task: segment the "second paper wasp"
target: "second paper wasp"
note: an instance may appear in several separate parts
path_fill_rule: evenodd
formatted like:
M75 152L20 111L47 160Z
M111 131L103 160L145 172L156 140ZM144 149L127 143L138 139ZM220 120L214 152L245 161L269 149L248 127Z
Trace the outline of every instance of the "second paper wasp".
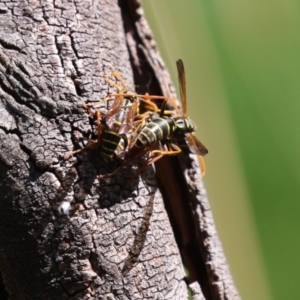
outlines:
M100 102L85 104L78 104L79 107L83 107L96 119L97 133L96 131L97 140L92 140L88 142L87 146L81 149L73 151L64 157L65 160L72 156L73 154L81 152L93 147L98 147L98 152L100 156L104 161L108 161L112 159L117 155L121 155L124 147L126 147L126 137L125 132L129 130L133 125L138 103L131 97L125 97L122 95L126 93L125 86L123 86L123 80L121 80L122 87L116 84L105 76L104 78L106 82L116 87L118 92L117 96L109 94L105 99ZM105 102L114 99L114 100L112 105L106 114L99 109L92 109ZM118 79L122 79L118 73L111 74Z

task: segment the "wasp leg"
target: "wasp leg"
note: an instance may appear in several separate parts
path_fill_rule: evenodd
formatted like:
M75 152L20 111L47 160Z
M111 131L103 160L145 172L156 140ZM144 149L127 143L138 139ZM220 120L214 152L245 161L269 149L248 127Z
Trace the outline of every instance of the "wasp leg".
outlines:
M87 150L88 149L95 145L95 143L98 143L94 141L90 141L85 147L80 149L69 152L68 154L64 156L63 160L67 160L75 154L80 153Z
M169 147L170 145L170 150L163 151L161 150L154 150L152 151L150 156L144 163L135 175L128 181L127 181L121 189L119 193L121 195L126 187L137 177L142 173L144 172L144 171L149 165L154 163L164 156L167 155L175 155L181 152L181 150L178 146L174 144L170 144ZM171 148L173 148L173 152L171 149Z
M201 177L204 177L206 172L206 166L205 161L203 156L200 155L198 156L199 158L201 169Z
M147 93L143 95L134 93L130 93L118 92L120 93L109 94L109 96L117 96L132 97L136 97L146 99L155 100L163 100L167 101L168 99L167 97L163 96L150 95ZM114 85L118 90L119 91L116 84L112 82ZM148 100L144 100L146 101Z
M130 161L124 161L126 162L122 163L122 165L118 167L112 172L108 174L100 175L98 177L99 181L101 179L105 179L113 176L114 175L127 165L128 165Z
M121 166L117 167L114 171L108 174L100 175L99 174L98 179L105 179L113 176L114 175L127 165L131 162L132 162L133 158L134 159L138 157L133 157L131 158L130 158L123 162ZM139 155L141 156L144 154Z
M169 100L167 97L161 96L150 96L147 92L144 97L140 97L139 106L139 111L150 111L161 114L159 115L162 116L170 116L174 114L174 111L170 110L166 110L165 108ZM157 100L163 100L163 102L160 108L155 104L156 103L151 102Z
M98 177L99 180L109 178L116 174L116 173L122 169L125 165L125 163L115 169L114 171L108 174L100 175Z
M99 179L103 179L111 177L114 175L123 168L132 162L133 160L138 158L144 155L151 150L149 148L141 150L138 154L137 154L131 157L129 157L125 158L125 160L122 164L122 165L118 167L112 172L108 174L103 175L99 175L98 178Z
M171 143L169 144L170 148L170 149L164 151L162 150L156 150L152 151L152 155L164 156L167 155L176 155L182 152L182 150L176 145Z
M85 148L81 148L83 149L80 149L73 151L70 152L63 157L63 160L67 161L65 160L67 160L75 154L79 153L83 151L84 151Z
M91 103L78 103L78 107L81 107L86 109L88 113L94 116L95 113L91 110L91 107L97 106L103 104L103 102L110 100L112 98L110 94L108 95L102 100L97 102ZM102 112L100 113L104 116L105 114Z
M100 122L101 115L101 111L99 110L98 110L94 113L96 116L97 129L98 135L97 142L93 141L89 141L85 147L81 149L75 150L70 152L66 155L65 155L63 159L66 160L67 160L75 154L82 152L90 148L97 143L99 144L101 142L101 138L103 130L103 126Z

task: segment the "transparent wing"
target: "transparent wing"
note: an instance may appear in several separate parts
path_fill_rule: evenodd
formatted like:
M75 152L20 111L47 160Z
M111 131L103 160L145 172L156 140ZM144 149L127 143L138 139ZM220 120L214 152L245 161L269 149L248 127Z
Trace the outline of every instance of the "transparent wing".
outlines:
M187 109L186 90L186 83L184 66L183 62L180 58L176 63L177 64L178 76L180 92L182 105L183 116L186 117L187 115Z
M104 118L106 123L109 126L107 127L111 127L115 119L115 116L119 110L120 107L123 101L123 97L124 98L121 94L121 96L115 96L115 100L110 108Z
M127 114L126 118L124 122L121 126L119 132L119 134L125 133L129 131L133 126L135 116L137 111L138 103L137 101L134 101L131 106Z
M188 134L185 139L191 151L196 154L203 156L207 154L208 152L207 148L197 139L195 135L191 134Z

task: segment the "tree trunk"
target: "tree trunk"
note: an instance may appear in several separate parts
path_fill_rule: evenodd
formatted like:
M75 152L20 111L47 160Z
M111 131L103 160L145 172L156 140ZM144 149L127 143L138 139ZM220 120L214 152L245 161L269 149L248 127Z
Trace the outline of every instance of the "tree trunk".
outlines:
M131 89L140 93L167 94L166 85L174 90L145 19L138 0L116 1L34 1L0 2L0 165L0 229L0 259L2 280L1 299L188 299L188 288L190 288L194 299L239 299L230 275L215 228L195 157L187 153L158 161L154 169L151 165L138 177L126 184L140 168L134 164L122 169L113 177L99 180L97 176L113 171L117 163L100 163L93 148L64 161L63 157L70 151L84 147L94 134L95 125L90 115L77 104L98 101L114 90L106 84L102 76L118 70ZM190 275L185 275L182 260ZM121 196L119 191L125 184L126 188Z

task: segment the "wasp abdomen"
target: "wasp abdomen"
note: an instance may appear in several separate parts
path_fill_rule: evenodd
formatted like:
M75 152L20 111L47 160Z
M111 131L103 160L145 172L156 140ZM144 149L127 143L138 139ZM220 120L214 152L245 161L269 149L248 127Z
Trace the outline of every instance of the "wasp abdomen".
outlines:
M175 121L171 118L158 118L150 121L147 125L143 127L138 136L136 142L136 146L139 148L146 147L151 145L158 141L168 138L174 131L175 125Z
M102 144L101 142L100 151L104 159L108 159L113 155L115 150L118 146L121 139L121 136L115 132L111 130L107 130L103 135Z

